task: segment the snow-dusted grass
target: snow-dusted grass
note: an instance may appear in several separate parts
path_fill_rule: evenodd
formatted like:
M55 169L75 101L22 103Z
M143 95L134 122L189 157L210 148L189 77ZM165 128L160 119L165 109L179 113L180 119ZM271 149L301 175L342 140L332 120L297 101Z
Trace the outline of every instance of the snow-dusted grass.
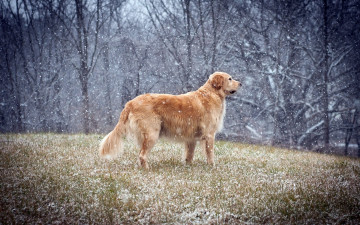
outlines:
M85 223L112 224L135 223L139 224L150 223L213 223L305 223L310 224L341 223L360 224L360 160L350 158L287 150L270 147L222 142L217 142L215 152L217 165L213 167L207 165L201 150L197 149L193 165L187 166L182 163L182 145L166 142L159 142L150 154L149 161L151 167L150 171L142 171L137 164L137 156L138 152L134 146L127 144L122 157L112 161L100 160L97 154L98 144L102 136L95 135L24 134L0 135L0 190L1 194L0 207L0 224L19 223L65 223L74 224Z

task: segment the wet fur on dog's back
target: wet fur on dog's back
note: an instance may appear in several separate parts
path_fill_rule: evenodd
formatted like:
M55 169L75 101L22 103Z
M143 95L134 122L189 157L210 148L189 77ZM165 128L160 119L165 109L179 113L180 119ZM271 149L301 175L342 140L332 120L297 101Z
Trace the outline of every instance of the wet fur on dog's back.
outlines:
M147 94L141 95L128 102L122 112L118 123L114 129L103 139L100 145L100 156L115 156L121 149L121 139L127 135L132 135L137 141L141 149L139 156L140 163L143 168L148 168L147 159L147 154L154 145L158 138L162 136L180 141L185 142L186 163L191 163L196 143L198 141L204 141L208 164L214 164L213 153L213 147L215 134L222 128L223 118L225 114L225 97L236 92L236 91L241 84L237 81L233 80L227 73L217 72L210 76L207 82L196 91L180 95L156 94Z

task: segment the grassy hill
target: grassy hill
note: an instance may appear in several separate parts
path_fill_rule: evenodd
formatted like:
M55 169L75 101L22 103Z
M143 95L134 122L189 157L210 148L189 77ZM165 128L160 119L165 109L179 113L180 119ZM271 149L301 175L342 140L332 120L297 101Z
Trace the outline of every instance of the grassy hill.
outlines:
M0 224L19 223L68 223L72 224L87 223L111 224L120 223L199 223L203 224L242 223L306 223L314 224L337 223L360 224L360 160L350 158L252 145L223 142L217 142L215 154L217 163L215 167L208 166L201 150L197 149L193 165L187 166L182 163L182 145L169 142L159 142L150 154L149 161L151 167L150 171L143 171L137 165L138 150L131 144L127 144L123 155L114 161L101 160L97 154L98 144L102 136L95 135L30 134L0 135Z

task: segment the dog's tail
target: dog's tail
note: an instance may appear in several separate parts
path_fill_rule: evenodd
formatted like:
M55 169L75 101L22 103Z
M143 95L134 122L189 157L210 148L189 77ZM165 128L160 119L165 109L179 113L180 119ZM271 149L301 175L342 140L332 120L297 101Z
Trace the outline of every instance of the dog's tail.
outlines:
M121 113L120 118L117 124L114 129L109 134L104 137L100 144L99 153L100 156L102 157L109 158L107 159L115 158L118 154L122 152L122 140L125 136L127 131L126 130L126 122L127 122L130 111L129 106L125 106L124 110Z

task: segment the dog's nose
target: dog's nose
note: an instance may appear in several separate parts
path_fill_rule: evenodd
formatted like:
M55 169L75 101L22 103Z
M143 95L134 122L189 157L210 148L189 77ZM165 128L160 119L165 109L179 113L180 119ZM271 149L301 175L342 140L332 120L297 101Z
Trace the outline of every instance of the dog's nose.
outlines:
M243 86L242 85L242 83L241 82L237 82L239 83L239 87Z

